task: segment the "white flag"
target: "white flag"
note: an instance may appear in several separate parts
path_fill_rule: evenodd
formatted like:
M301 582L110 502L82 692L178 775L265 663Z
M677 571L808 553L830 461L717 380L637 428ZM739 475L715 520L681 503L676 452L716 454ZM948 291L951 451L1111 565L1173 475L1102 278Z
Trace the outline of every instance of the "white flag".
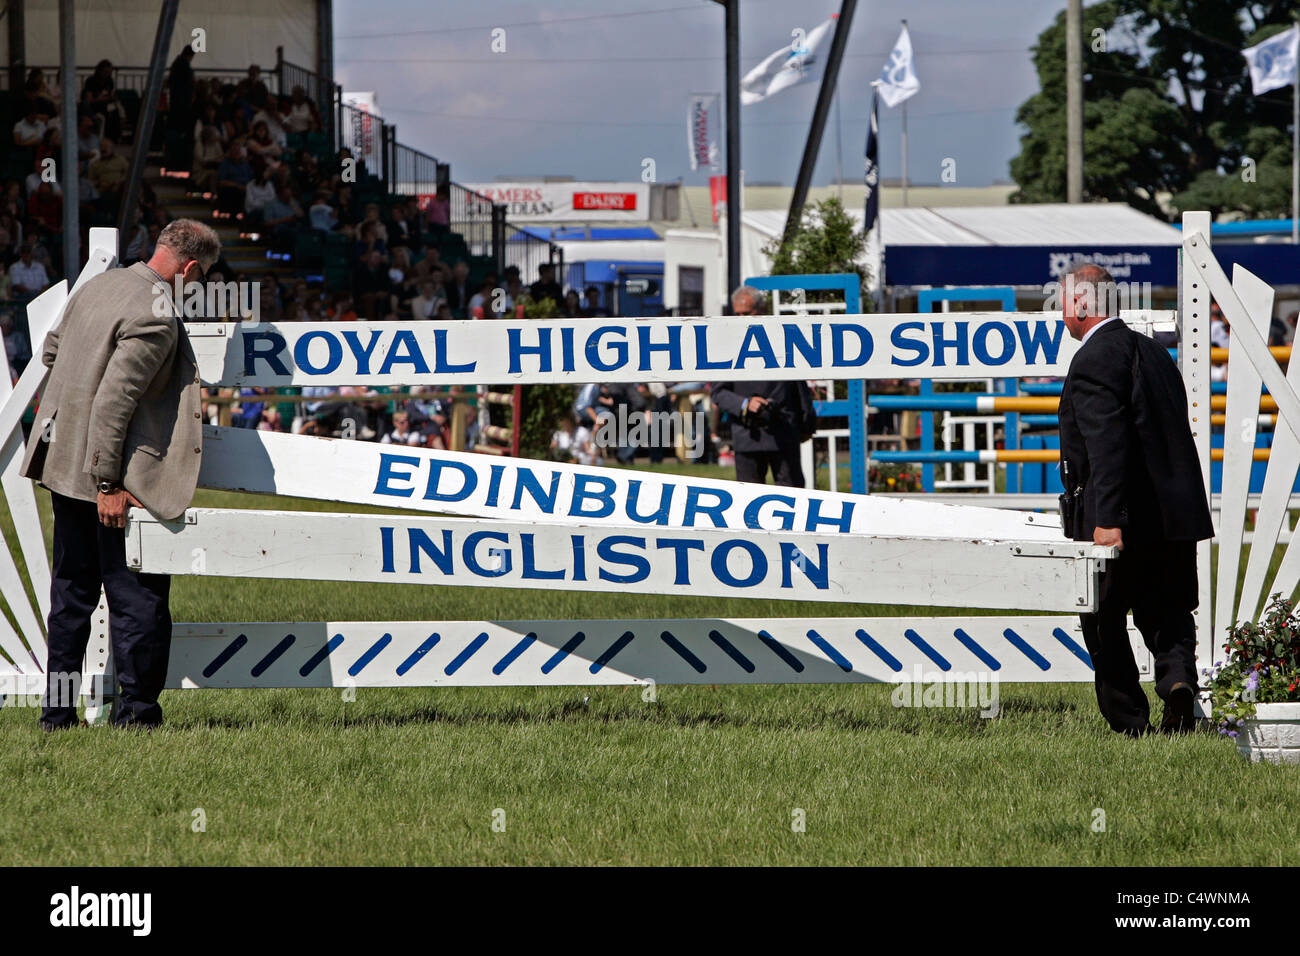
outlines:
M798 30L792 44L772 53L746 75L741 82L741 103L747 105L759 102L784 89L814 79L820 72L820 61L816 54L817 48L831 28L836 18L835 15L806 34Z
M912 47L907 27L903 26L899 37L881 74L878 86L880 97L888 107L895 107L916 93L921 87L914 68Z
M1274 89L1291 85L1296 79L1298 49L1300 45L1300 27L1293 27L1241 52L1248 63L1254 95L1258 95Z
M713 117L719 98L719 94L691 94L688 106L688 147L690 158L690 167L693 172L702 166L707 166L715 172L719 166L719 149L717 140L716 121Z

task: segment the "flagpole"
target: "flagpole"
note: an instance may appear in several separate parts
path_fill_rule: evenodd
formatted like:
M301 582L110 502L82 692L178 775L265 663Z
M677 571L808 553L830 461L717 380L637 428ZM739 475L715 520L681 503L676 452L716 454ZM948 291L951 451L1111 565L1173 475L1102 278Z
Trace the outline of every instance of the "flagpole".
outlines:
M842 140L840 104L840 98L838 92L838 82L837 82L834 101L836 117L836 176L839 202L843 203L842 145Z
M902 104L901 149L902 181L902 204L905 208L908 204L908 161L907 138L907 111L906 100Z
M908 204L908 161L907 138L907 111L906 100L903 100L902 107L901 147L902 181L902 204L905 208ZM907 19L901 21L904 31L907 27Z

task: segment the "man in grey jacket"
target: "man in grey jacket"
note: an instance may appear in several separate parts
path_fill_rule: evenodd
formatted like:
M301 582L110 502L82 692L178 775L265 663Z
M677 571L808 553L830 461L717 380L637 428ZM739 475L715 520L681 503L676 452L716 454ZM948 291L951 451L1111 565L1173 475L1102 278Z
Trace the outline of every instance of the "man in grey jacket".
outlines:
M195 361L174 296L176 280L198 282L220 256L220 241L211 228L194 220L175 220L162 230L152 259L93 278L69 301L61 325L48 335L41 360L52 370L41 398L22 473L50 490L54 520L51 607L48 628L47 686L40 723L48 731L74 726L82 664L101 587L106 591L110 614L110 640L120 692L110 721L117 726L156 727L162 720L158 699L165 680L170 646L169 576L136 573L126 567L124 530L127 507L137 505L164 519L179 517L194 496L202 450L201 392Z

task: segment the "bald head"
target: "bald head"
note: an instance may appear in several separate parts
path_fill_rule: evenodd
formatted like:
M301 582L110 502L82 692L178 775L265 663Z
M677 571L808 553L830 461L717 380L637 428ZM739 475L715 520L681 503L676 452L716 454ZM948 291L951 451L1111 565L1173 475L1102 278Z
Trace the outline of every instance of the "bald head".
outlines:
M170 281L178 272L188 280L192 276L196 278L216 263L221 253L220 241L215 231L206 224L190 219L178 219L169 223L162 229L157 241L157 247L148 264L165 280Z
M1063 278L1062 299L1063 318L1072 337L1081 340L1088 331L1104 320L1119 315L1119 293L1115 281L1109 272L1097 264L1084 262L1073 269Z

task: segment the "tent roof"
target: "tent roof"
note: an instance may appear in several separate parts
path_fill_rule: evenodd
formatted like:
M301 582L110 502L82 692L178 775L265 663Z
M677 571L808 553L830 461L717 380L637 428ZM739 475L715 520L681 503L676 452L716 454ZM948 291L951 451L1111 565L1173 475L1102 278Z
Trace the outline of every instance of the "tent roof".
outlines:
M884 245L931 246L1007 246L1180 245L1182 232L1168 224L1121 203L1089 203L951 207L920 207L888 208L881 211ZM784 228L786 211L763 210L743 213L744 224L768 236L778 236ZM860 226L864 215L861 209L849 209L850 214Z
M521 231L536 237L555 242L634 240L657 240L661 237L649 226L620 226L610 227L578 225L574 226L543 226L525 225L520 227ZM511 237L512 240L525 240L525 236L517 234Z
M664 259L664 240L657 239L644 239L591 241L581 240L561 240L557 244L563 252L565 262L602 261L634 263L655 262L662 263Z

